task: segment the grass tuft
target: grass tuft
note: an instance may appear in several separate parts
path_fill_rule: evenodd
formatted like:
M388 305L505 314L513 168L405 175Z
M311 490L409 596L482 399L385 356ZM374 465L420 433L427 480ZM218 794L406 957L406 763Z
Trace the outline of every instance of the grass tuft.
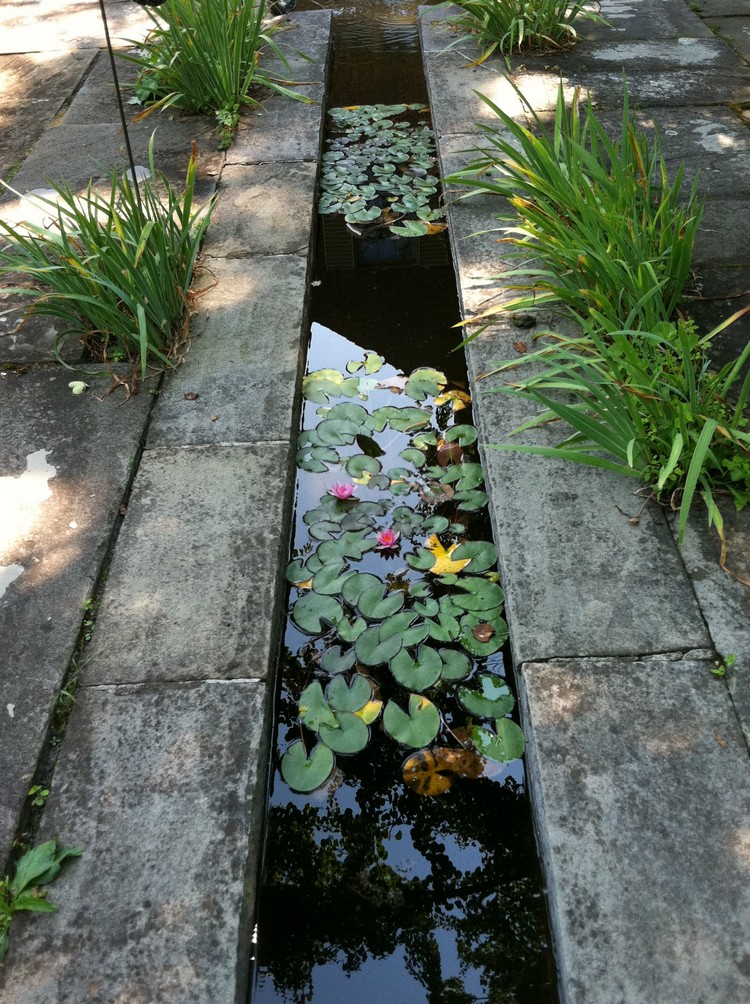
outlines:
M196 210L193 203L198 151L194 143L182 194L175 191L164 176L154 170L153 135L149 147L150 179L141 182L141 199L127 172L113 171L108 197L97 193L90 184L83 196L74 194L64 181L53 186L55 197L34 196L33 201L49 213L44 225L28 222L14 227L0 219L0 276L19 273L34 280L35 288L20 287L3 291L34 297L28 312L62 319L68 326L58 337L57 345L70 334L79 334L94 358L107 363L128 362L145 377L148 363L161 367L174 365L187 335L192 297L190 286L213 201Z

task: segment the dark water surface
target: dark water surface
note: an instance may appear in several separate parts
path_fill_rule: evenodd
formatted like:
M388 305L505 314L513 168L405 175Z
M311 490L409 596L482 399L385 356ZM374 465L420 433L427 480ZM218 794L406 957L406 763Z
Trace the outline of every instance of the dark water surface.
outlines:
M406 751L377 730L364 752L339 759L332 781L309 796L293 792L278 773L278 754L300 734L297 697L310 678L310 639L289 622L279 663L276 754L270 789L264 871L256 933L253 1004L554 1004L558 1000L543 891L521 761L495 765L489 776L459 781L444 796L421 797L404 785L401 774ZM327 229L320 225L310 312L313 330L307 370L337 369L371 349L386 357L386 373L410 372L421 365L443 370L455 388L466 390L464 355L458 350L456 282L443 236L369 247L342 233ZM330 105L426 101L413 3L361 0L340 5L299 0L297 10L327 7L334 11L334 65ZM305 548L307 528L300 519L339 474L312 476L299 473L293 551ZM372 571L388 579L388 557L371 554ZM505 675L502 652L490 658L492 673ZM480 520L470 530L475 539L489 536L488 526ZM390 576L405 574L403 561L395 557ZM307 429L317 406L308 404L302 417Z

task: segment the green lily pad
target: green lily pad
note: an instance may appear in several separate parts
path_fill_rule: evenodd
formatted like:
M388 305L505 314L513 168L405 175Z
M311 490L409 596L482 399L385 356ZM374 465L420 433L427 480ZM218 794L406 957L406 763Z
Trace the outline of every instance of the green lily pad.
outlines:
M439 534L448 529L450 524L448 518L441 516L433 516L424 521L423 529L426 533Z
M470 673L472 666L472 662L464 653L454 649L448 649L442 648L438 650L442 661L441 678L448 682L454 682L465 678Z
M326 420L340 420L345 421L360 428L369 426L369 413L363 406L348 402L341 402L329 409L324 416ZM324 409L318 409L319 416Z
M389 424L394 431L407 432L421 428L430 423L431 417L430 413L418 408L406 407L392 409L396 414L389 417Z
M318 447L306 447L298 451L296 455L296 464L299 469L312 473L322 473L328 471L328 465L338 463L340 459L337 451L328 446L322 446Z
M317 431L320 441L327 445L349 445L353 443L357 435L358 426L353 422L343 419L325 419L317 425Z
M440 613L437 620L431 619L428 623L430 637L435 640L443 643L453 641L457 639L460 632L460 628L458 620L454 617L448 614Z
M508 762L521 757L525 749L525 742L524 735L519 726L510 719L502 718L495 721L497 734L494 734L484 727L475 725L470 731L471 738L478 752L489 759L500 762Z
M447 586L451 586L455 584L458 580L458 576L453 573L446 573L438 577L437 581L443 585Z
M322 369L311 373L304 377L302 385L302 394L306 399L316 403L325 404L329 403L329 398L339 396L344 378L340 372L330 369Z
M405 712L391 699L386 706L383 715L383 725L387 733L393 738L404 745L416 748L424 747L436 737L440 728L440 715L435 705L426 698L416 694L409 694L409 712Z
M342 711L336 713L336 727L321 723L319 733L320 739L333 751L340 754L354 754L365 748L369 740L369 728L361 718L351 712Z
M393 635L398 634L402 635L411 625L416 619L418 615L415 609L399 611L384 620L379 629L379 636L380 640L384 640Z
M353 667L356 660L354 648L344 650L339 646L333 646L326 649L321 658L321 666L328 673L332 675L342 673L347 671ZM340 634L340 623L338 629Z
M347 363L346 368L349 373L355 373L361 370L367 375L371 375L379 371L383 366L385 361L384 357L374 352L367 352L363 361L352 361Z
M355 650L357 659L366 666L374 667L387 663L402 649L403 641L401 635L394 635L384 640L380 640L377 625L368 628L356 639Z
M457 489L460 491L470 491L484 482L484 473L481 464L475 463L462 463L449 466L445 468L440 480L444 484L457 483Z
M412 441L415 447L425 452L429 447L433 447L437 446L438 440L437 432L429 431L416 434L413 438Z
M310 577L310 573L301 559L295 559L287 565L285 572L285 577L287 581L293 584L298 584L307 581Z
M405 387L405 393L414 400L422 401L431 396L437 396L448 381L444 374L434 369L428 368L421 368L414 371L407 380Z
M302 631L308 634L315 635L321 634L324 630L324 622L335 626L343 616L343 610L339 601L332 596L322 595L312 592L308 592L296 600L292 608L291 617L296 626Z
M405 556L407 564L414 569L422 571L429 571L435 563L435 555L427 549L419 546L414 553L410 553Z
M465 570L472 574L488 570L496 565L497 553L494 544L488 541L468 541L459 545L451 555L454 560L470 559L470 564Z
M419 692L426 690L435 685L440 678L442 666L441 658L436 650L428 646L421 645L414 659L404 647L391 661L390 666L391 672L396 681L409 690Z
M312 730L317 732L321 723L325 722L335 727L337 723L333 712L325 698L321 685L318 681L314 681L305 688L300 695L299 702L299 712L300 718L305 725Z
M346 463L346 472L354 479L358 479L362 478L364 473L377 474L381 471L381 465L379 461L373 457L362 454L358 454L350 458Z
M488 718L501 717L511 712L515 702L510 689L503 679L488 673L483 673L478 675L473 682L480 689L464 687L459 688L458 693L459 699L464 708L471 714L480 718Z
M406 462L411 464L416 468L421 468L425 463L425 458L423 452L416 448L410 447L400 452L399 456L403 458Z
M423 601L413 603L413 609L420 615L428 618L436 616L439 611L439 606L438 601L430 597L426 597Z
M313 580L312 587L315 593L327 596L334 596L339 594L348 578L357 573L350 570L342 571L334 565L325 565L322 569L314 575Z
M404 594L399 590L385 595L385 586L382 582L377 586L363 592L356 603L360 613L367 619L371 621L378 621L383 620L398 612L404 606Z
M351 579L348 579L345 585L342 589L342 595L345 601L352 605L356 605L362 593L367 590L380 587L384 589L384 585L378 577L370 573L356 573Z
M454 593L450 598L455 607L468 611L484 611L499 607L503 603L504 593L500 586L483 577L464 576L456 584L458 589L462 590L463 594Z
M337 623L337 632L342 641L349 643L354 643L359 636L364 632L367 627L367 623L363 619L358 617L352 620L344 617Z
M427 223L420 221L406 219L400 224L389 225L389 231L394 234L401 237L412 238L425 236L430 231ZM404 210L408 210L404 199Z
M291 744L282 757L280 766L283 779L289 787L298 792L308 793L322 786L328 779L333 771L335 759L333 753L330 748L320 743L316 744L308 757L302 740L297 740Z
M466 614L461 618L461 629L459 639L463 647L474 656L481 657L486 657L493 654L502 648L508 637L508 625L501 615L498 609L478 613ZM495 634L485 642L479 641L473 633L475 627L480 624L488 624L495 630Z
M350 531L343 534L339 542L342 546L344 556L352 558L360 561L364 553L375 548L377 542L374 537L368 536L368 530L364 529L359 531Z
M454 494L454 501L458 503L457 508L461 511L471 512L478 511L485 507L488 502L488 497L484 491L476 490L468 490L464 491L459 491Z
M337 712L358 712L371 700L373 692L372 685L368 679L360 674L356 674L350 685L342 675L337 677L326 687L326 696L329 703Z
M402 639L404 647L414 647L426 640L429 634L429 623L425 620L421 620L414 624L403 632Z
M410 596L420 598L430 597L432 594L432 590L430 584L426 581L422 579L419 579L410 583L408 591Z
M468 424L463 424L450 427L445 433L444 437L447 442L457 442L462 446L467 446L476 442L478 437L477 429L473 426Z
M331 540L340 532L342 528L339 523L331 520L327 520L317 522L310 526L309 533L310 537L318 541Z

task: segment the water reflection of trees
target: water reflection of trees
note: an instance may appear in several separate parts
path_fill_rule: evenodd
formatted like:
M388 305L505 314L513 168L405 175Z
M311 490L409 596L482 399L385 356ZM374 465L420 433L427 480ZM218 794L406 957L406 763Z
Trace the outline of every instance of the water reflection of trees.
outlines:
M547 943L546 921L527 809L519 792L486 779L461 782L444 797L420 799L399 781L399 753L386 744L373 743L364 754L346 760L347 783L325 795L324 804L293 802L271 806L260 929L259 966L274 982L279 1001L315 1001L313 967L335 962L345 973L353 973L368 959L383 959L402 949L409 973L425 988L424 1000L432 1004L471 1004L479 1000L500 1004L549 1004L556 999ZM436 931L452 932L459 963L442 958ZM481 997L465 989L481 985Z

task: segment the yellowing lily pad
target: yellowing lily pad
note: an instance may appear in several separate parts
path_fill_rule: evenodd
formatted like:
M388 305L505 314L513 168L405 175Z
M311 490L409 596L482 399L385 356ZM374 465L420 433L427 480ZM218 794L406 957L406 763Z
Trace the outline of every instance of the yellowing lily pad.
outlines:
M451 390L442 393L434 398L434 406L440 406L451 402L454 412L467 408L471 402L471 396L465 392L458 390Z
M424 547L434 555L434 562L429 571L436 575L455 574L459 572L470 563L471 558L459 559L453 559L451 555L459 545L455 543L445 550L436 534L429 536Z

